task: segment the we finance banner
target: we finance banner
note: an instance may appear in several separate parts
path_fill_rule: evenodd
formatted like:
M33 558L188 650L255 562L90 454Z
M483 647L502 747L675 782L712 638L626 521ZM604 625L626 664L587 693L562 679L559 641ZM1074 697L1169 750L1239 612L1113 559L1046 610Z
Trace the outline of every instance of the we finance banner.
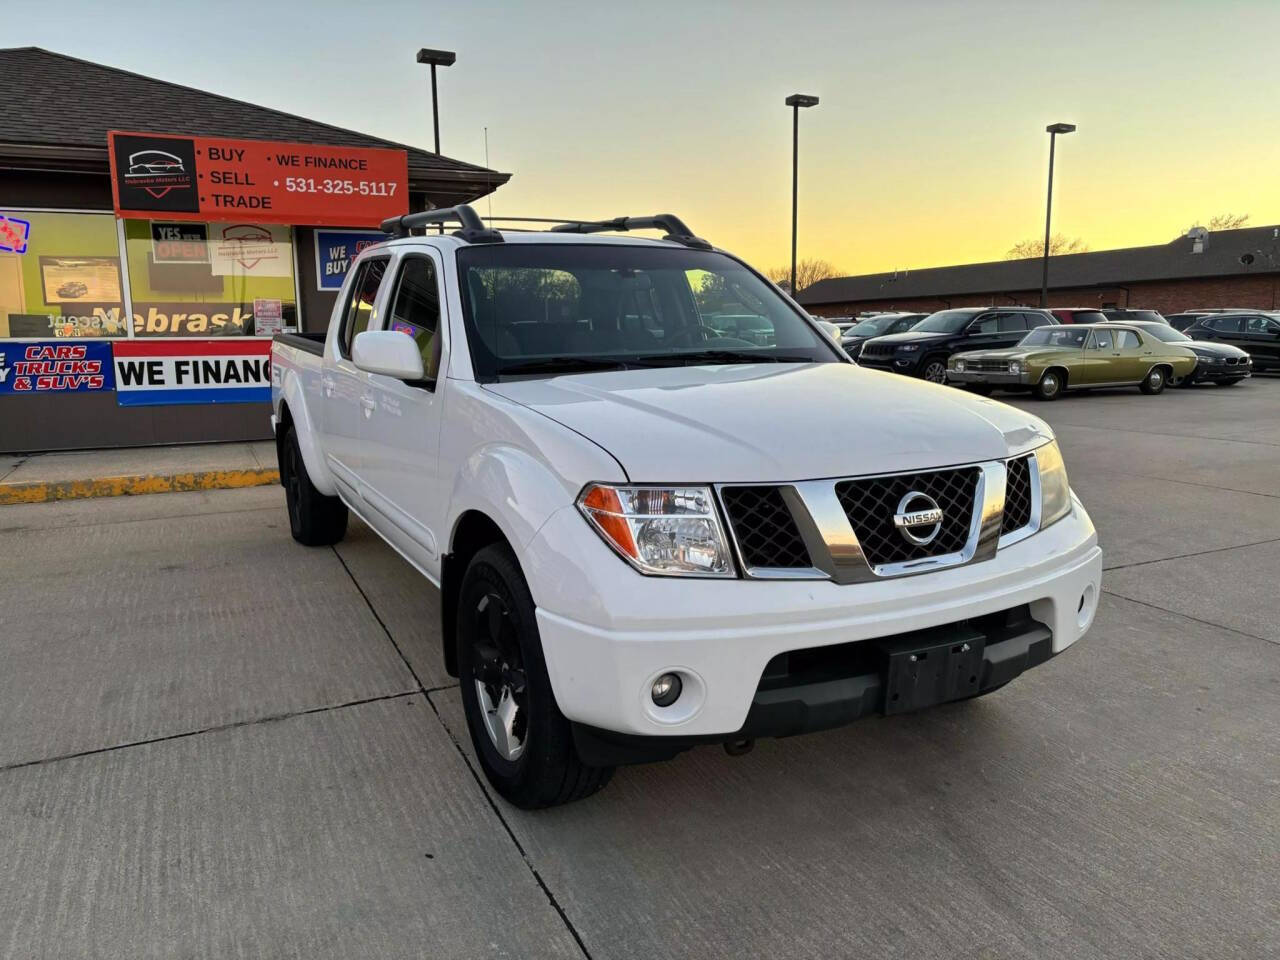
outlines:
M220 403L270 402L270 340L173 340L149 342L136 341L112 343L117 401L120 406Z

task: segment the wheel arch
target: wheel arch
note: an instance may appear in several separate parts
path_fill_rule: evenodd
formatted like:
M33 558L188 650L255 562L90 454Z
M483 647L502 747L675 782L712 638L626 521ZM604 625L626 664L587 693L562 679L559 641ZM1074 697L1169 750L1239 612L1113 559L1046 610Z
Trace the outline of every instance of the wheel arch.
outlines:
M472 558L483 548L495 543L505 544L515 552L514 545L499 525L484 510L468 509L457 518L452 531L449 550L442 558L440 583L441 605L442 654L446 672L453 677L458 677L457 649L454 640L457 623L457 606L464 574Z
M301 385L297 376L287 376L282 391L277 419L276 440L278 463L283 466L283 445L290 426L294 428L305 467L312 483L319 492L327 496L336 496L338 491L317 444L314 424L302 393Z

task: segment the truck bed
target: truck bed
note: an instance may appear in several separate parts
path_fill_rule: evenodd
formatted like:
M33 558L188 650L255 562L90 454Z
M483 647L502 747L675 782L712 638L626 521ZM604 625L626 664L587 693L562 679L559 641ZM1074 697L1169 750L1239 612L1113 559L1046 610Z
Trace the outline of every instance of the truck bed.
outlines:
M320 356L323 354L326 337L326 333L280 333L273 336L274 342L281 343L300 350Z

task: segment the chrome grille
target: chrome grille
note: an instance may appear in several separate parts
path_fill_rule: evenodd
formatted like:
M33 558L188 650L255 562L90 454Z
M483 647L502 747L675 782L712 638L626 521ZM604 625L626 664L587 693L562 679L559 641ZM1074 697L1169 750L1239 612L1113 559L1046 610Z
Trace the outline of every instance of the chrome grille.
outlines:
M1031 455L1007 461L1007 471L1005 505L1002 523L1002 533L1007 534L1024 528L1031 522L1032 512L1032 495L1030 465Z
M871 565L895 564L956 553L964 548L971 534L980 469L976 466L948 470L839 481L835 487L835 492L861 546L863 554ZM934 499L944 514L938 534L930 543L922 545L909 542L896 527L893 518L903 497L914 490Z
M872 342L868 342L862 347L861 356L876 356L880 357L893 355L896 348L896 344L879 344Z
M965 363L966 370L982 372L1007 372L1008 368L1008 361L1000 360L966 360Z
M735 486L722 488L721 496L744 563L749 568L808 568L813 565L794 518L777 486Z

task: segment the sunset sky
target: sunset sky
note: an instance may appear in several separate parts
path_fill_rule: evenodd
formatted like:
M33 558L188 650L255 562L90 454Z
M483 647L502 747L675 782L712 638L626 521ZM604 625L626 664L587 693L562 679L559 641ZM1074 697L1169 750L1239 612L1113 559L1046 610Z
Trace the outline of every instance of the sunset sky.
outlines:
M428 70L413 61L420 45L457 50L458 63L440 73L442 152L472 162L484 162L483 127L489 127L490 165L515 175L491 200L494 214L598 217L659 212L678 212L698 233L767 269L789 257L791 114L782 101L792 92L816 93L822 104L801 114L800 257L824 257L849 274L1001 258L1010 245L1043 232L1049 122L1076 122L1079 132L1059 140L1054 228L1097 249L1168 241L1190 224L1222 212L1250 213L1253 225L1280 222L1280 128L1275 107L1280 85L1280 1L1112 0L1108 2L777 2L694 0L635 3L346 2L80 3L31 5L0 23L0 46L36 45L430 148Z

